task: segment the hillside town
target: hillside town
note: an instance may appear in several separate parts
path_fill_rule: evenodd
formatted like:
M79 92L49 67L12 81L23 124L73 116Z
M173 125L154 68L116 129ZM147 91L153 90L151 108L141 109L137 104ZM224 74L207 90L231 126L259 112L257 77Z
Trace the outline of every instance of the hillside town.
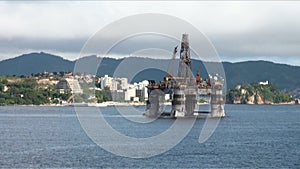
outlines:
M142 103L148 99L147 89L148 81L146 80L136 83L130 84L127 78L117 78L106 75L102 77L88 74L79 74L81 73L74 74L71 72L44 72L42 73L32 74L29 76L22 76L18 77L14 76L0 77L0 95L2 99L0 99L0 104L4 105L7 104L52 104L67 105L75 102L78 103L96 103L109 102L113 105L112 101L119 102L129 102ZM31 92L38 92L41 91L42 93L36 97L41 97L43 96L47 98L46 100L37 102L25 102L19 101L27 98L34 94ZM27 86L37 90L31 91L25 89ZM19 89L15 90L17 86ZM48 93L44 92L48 91Z

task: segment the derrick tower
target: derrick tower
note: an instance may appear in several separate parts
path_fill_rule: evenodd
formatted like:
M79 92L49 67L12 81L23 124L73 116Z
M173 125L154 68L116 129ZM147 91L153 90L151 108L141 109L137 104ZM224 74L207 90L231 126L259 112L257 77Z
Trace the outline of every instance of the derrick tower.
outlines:
M184 81L181 81L187 85L190 84L191 80L193 79L193 75L191 69L191 61L190 54L189 39L188 34L183 34L182 37L180 53L180 60L179 64L178 75L176 75Z

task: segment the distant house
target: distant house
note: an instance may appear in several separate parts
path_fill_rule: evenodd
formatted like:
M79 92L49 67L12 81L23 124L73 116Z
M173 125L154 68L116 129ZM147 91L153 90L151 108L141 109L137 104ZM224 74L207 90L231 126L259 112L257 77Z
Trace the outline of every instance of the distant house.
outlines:
M70 88L67 81L65 80L61 80L56 84L55 89L60 90L58 91L63 94L67 91L66 90L70 89Z
M7 92L9 89L9 87L7 86L3 86L2 90L3 92Z
M263 82L259 82L260 85L268 85L270 83L267 81Z

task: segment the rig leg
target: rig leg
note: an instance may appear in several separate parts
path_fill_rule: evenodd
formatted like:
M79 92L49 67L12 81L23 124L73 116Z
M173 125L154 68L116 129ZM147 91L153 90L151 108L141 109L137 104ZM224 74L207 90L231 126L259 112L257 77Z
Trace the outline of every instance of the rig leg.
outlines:
M184 117L186 113L185 104L186 97L185 96L184 89L177 88L179 89L174 89L174 92L172 104L172 111L171 115L172 114L176 117Z
M151 92L149 96L149 100L147 101L147 105L146 107L147 111L145 115L149 117L159 117L163 112L163 110L161 110L161 106L160 102L162 102L162 98L164 95L165 94L161 92L163 91L158 90L155 90L151 91Z
M211 100L211 112L210 116L213 117L225 117L224 102L224 100L222 94L222 89L218 88L214 88L212 89Z

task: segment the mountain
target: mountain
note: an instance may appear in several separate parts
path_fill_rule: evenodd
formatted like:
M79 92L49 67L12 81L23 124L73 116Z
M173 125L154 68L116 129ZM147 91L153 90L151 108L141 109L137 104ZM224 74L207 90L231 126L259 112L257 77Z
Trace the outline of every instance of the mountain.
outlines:
M73 71L75 66L76 70L83 70L87 73L93 73L97 71L97 74L102 76L106 74L116 77L126 77L130 79L130 82L135 82L148 79L152 79L158 81L164 77L170 66L170 60L155 59L136 57L132 57L120 59L106 58L99 58L95 56L89 56L73 61L66 60L61 57L41 52L42 53L37 53L25 54L18 57L6 60L0 62L0 75L28 75L32 73L45 72ZM276 85L279 89L287 91L296 91L296 95L300 90L300 67L274 63L265 61L246 61L248 62L231 63L227 62L223 62L223 66L225 71L227 86L228 89L232 88L240 84L264 81L268 80L272 84ZM192 60L192 71L195 72L200 71L202 77L207 78L207 74L205 66L215 67L213 66L218 63L207 62L203 62L199 60ZM178 60L174 61L174 68L173 72L177 72ZM97 66L99 62L101 62L99 70L93 70L99 66Z
M36 53L24 54L15 58L10 59L6 60L0 62L0 75L18 75L16 76L25 75L29 75L32 73L46 72L63 71L67 72L68 71L72 71L74 66L74 64L72 61L66 60L61 57L49 54L42 52L38 53Z

